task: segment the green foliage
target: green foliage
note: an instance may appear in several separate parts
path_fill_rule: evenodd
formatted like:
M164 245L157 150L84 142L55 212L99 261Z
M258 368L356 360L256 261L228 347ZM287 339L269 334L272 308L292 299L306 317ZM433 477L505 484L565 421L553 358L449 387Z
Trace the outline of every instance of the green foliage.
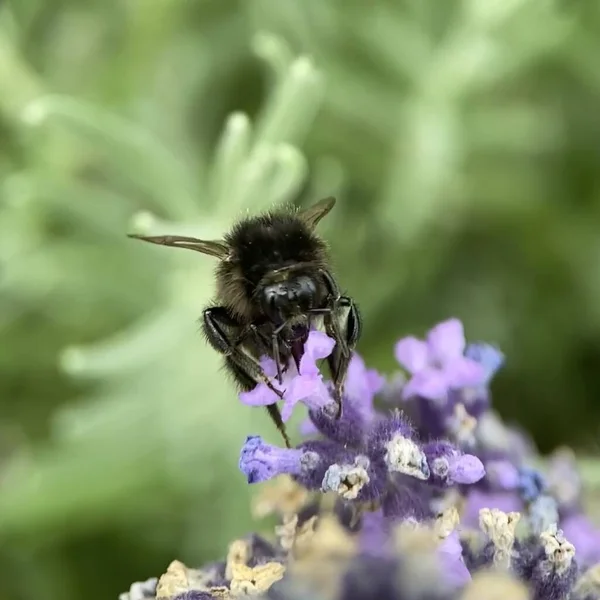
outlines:
M263 413L243 407L198 332L197 317L212 293L212 259L143 245L125 238L126 231L219 237L239 216L282 202L303 202L336 193L340 206L319 226L332 247L340 282L358 299L367 323L361 349L372 364L391 371L390 349L396 337L452 315L462 318L471 337L498 341L509 357L508 367L498 383L496 404L528 426L545 448L559 442L585 443L594 437L600 324L597 220L600 213L597 103L600 99L600 79L594 58L600 48L600 12L594 4L550 0L458 1L261 0L137 1L15 0L0 6L0 368L3 417L28 443L15 443L0 492L0 525L7 592L22 598L112 598L131 581L160 572L172 557L201 564L249 525L248 492L236 467L238 450L247 432L275 435Z

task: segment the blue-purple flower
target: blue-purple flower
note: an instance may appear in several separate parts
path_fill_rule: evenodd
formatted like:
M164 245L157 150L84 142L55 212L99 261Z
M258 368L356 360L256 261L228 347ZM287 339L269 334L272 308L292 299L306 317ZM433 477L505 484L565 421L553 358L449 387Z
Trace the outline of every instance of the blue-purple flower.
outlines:
M486 378L486 371L482 365L464 355L466 344L462 323L457 319L450 319L432 328L424 341L411 336L401 339L395 346L395 359L410 373L411 378L403 389L403 396L407 398L417 396L433 400L445 400L450 390L484 385Z
M313 330L309 334L298 370L292 361L284 373L281 385L276 377L277 373L275 361L264 356L261 360L261 366L273 386L283 393L283 404L281 415L284 422L291 417L294 406L300 401L311 408L321 408L333 401L315 361L329 356L335 344L334 340L321 332ZM253 406L266 406L275 403L280 400L278 395L264 383L260 383L250 391L240 393L240 400L245 404Z

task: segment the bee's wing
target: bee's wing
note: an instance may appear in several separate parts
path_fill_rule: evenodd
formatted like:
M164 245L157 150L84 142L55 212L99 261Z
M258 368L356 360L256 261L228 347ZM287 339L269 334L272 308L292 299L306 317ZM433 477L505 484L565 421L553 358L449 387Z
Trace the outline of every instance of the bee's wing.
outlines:
M201 240L193 237L177 236L165 235L167 236L145 236L133 234L128 234L128 237L156 244L193 250L221 259L225 259L228 255L230 250L229 246L223 241Z
M321 219L329 213L335 204L336 200L334 197L328 197L317 202L311 206L298 212L298 216L310 229L314 229Z

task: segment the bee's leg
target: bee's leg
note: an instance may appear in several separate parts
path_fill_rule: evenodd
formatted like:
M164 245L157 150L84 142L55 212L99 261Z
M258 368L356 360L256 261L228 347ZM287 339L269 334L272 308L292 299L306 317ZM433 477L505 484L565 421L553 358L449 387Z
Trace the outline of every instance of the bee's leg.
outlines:
M268 412L271 419L281 434L284 440L285 444L287 448L291 448L292 446L289 438L287 433L285 423L283 422L279 408L276 404L272 404L265 406Z
M270 340L260 329L256 324L253 323L248 326L248 331L251 331L254 335L255 339L261 346L261 352L268 355L271 350L271 345Z
M349 348L354 348L359 340L362 330L362 318L356 304L351 297L342 296L338 299L337 308L348 308L349 310L346 321L345 330L345 341Z
M264 383L281 398L283 396L282 392L276 389L263 371L259 363L241 350L229 337L225 330L230 329L240 330L243 326L232 317L225 307L216 307L206 308L203 314L203 330L210 345L217 351L224 355L253 381L253 386L260 382Z
M332 309L331 320L335 323L339 318L340 309L347 308L348 312L344 324L336 329L336 333L339 332L341 342L338 349L336 346L329 358L329 363L334 385L334 398L338 406L338 412L336 417L340 419L342 412L342 394L351 358L351 350L356 344L360 336L362 322L357 306L351 298L342 296L335 303L335 308Z
M263 333L260 330L255 324L249 325L249 330L253 332L257 341L263 346L264 350L267 354L271 353L271 355L276 364L278 381L280 385L283 383L283 375L281 365L281 361L278 336L282 328L279 328L272 333L270 339Z
M278 380L281 385L282 382L282 375L281 360L279 344L279 337L280 333L284 330L287 324L283 322L283 324L276 328L273 332L271 336L271 342L272 356L276 363Z
M336 341L336 345L327 360L329 365L334 385L334 398L338 407L337 419L341 417L342 411L342 393L351 357L351 352L360 337L362 321L357 306L350 297L340 295L339 289L334 279L327 270L320 270L329 294L329 298L327 304L322 311L326 333ZM340 309L349 309L344 323L340 324Z
M226 356L226 361L227 365L240 383L246 390L252 390L256 383L238 364L234 362L230 356ZM287 448L292 448L291 443L287 433L285 425L282 419L279 407L275 404L265 406L271 419L281 434Z

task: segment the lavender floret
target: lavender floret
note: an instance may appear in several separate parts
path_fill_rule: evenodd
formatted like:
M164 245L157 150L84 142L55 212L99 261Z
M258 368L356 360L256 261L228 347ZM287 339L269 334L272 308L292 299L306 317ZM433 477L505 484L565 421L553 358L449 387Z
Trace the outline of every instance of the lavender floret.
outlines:
M450 390L483 385L486 378L485 369L478 363L464 355L466 343L462 323L456 319L451 319L436 326L429 331L426 342L410 336L396 343L395 354L397 361L413 376L403 389L403 397L420 396L432 400L442 401L446 399Z
M424 446L423 450L427 458L430 467L431 475L431 481L438 485L448 486L462 484L472 484L481 480L485 474L485 469L483 464L480 459L475 456L468 454L464 454L458 450L450 443L441 441L442 442L432 442Z
M269 480L276 476L281 474L300 475L307 464L311 465L312 457L302 450L284 449L268 444L259 436L248 436L240 454L239 466L241 471L247 476L248 483L256 483Z

